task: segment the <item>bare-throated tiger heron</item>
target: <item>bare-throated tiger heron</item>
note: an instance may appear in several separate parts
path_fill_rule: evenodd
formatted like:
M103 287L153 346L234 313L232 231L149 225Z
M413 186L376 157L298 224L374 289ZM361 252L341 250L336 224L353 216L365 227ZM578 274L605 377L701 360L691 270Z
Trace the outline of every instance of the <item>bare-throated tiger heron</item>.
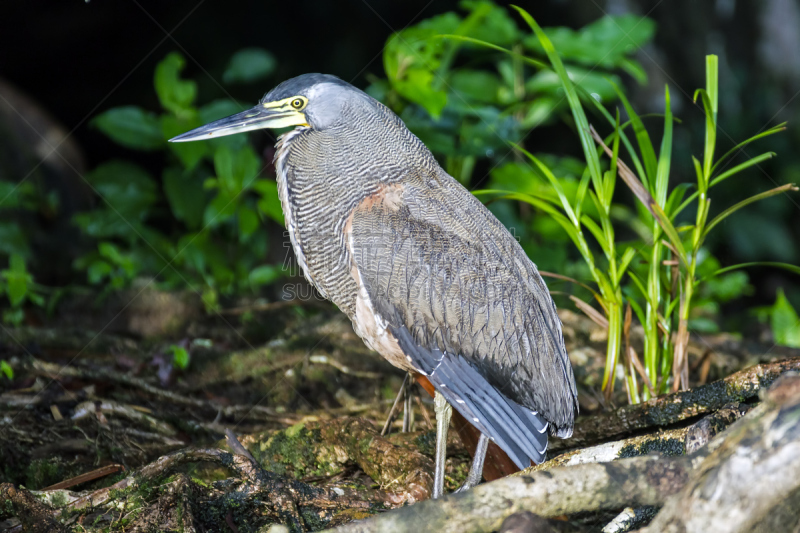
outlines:
M549 434L564 438L571 435L577 407L576 388L556 308L539 273L512 235L481 202L441 168L429 150L392 111L362 91L331 75L307 74L283 82L267 94L253 109L210 123L171 140L176 142L200 140L263 128L296 127L279 138L275 160L280 198L293 249L307 279L351 319L354 329L364 342L398 368L426 377L436 390L437 440L434 498L443 492L446 435L452 406L482 433L466 487L479 483L488 439L498 444L520 469L544 460Z

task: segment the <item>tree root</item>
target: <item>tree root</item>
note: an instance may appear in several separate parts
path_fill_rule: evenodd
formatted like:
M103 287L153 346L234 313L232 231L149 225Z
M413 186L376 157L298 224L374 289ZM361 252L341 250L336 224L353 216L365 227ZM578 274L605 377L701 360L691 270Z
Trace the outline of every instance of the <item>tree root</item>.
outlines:
M22 530L29 533L65 533L69 530L58 522L52 515L52 510L40 501L26 489L18 488L9 483L1 483L0 488L0 502L7 502L6 505L10 504L15 514L21 521Z

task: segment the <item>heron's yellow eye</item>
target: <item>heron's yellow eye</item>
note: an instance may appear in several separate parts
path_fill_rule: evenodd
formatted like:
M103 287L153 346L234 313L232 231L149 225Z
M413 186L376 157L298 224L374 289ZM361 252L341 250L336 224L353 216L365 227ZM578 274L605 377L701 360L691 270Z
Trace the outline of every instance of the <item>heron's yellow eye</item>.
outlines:
M298 110L302 109L305 106L306 102L304 99L300 98L296 98L292 100L290 104L294 109Z

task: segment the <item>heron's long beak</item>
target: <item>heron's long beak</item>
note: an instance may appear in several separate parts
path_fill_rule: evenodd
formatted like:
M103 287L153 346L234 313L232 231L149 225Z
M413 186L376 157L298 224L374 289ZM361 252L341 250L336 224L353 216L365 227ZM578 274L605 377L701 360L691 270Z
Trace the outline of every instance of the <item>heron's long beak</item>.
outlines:
M281 103L276 104L260 104L251 109L210 123L173 138L169 142L184 142L214 138L265 128L280 128L306 124L306 119L303 113Z

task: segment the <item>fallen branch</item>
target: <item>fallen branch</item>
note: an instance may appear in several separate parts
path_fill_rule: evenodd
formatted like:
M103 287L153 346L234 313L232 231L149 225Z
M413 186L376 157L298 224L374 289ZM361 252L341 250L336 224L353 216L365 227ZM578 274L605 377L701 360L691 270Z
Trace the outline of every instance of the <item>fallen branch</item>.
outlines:
M439 533L483 532L497 530L507 516L519 512L534 509L539 516L552 517L586 511L619 509L629 505L662 505L667 497L678 492L684 485L691 469L691 459L684 457L661 458L648 456L626 459L604 464L585 464L569 467L554 468L549 471L505 478L481 485L463 493L452 494L437 500L430 500L379 515L366 521L347 524L333 530L340 533L374 533L378 532L415 533L422 531L435 531Z
M729 403L740 402L756 397L761 390L770 386L780 375L790 371L800 371L800 358L793 358L773 363L757 365L731 375L724 379L686 391L682 391L653 399L643 403L625 406L613 411L604 412L577 420L572 438L564 440L551 439L550 446L551 451L587 446L638 430L654 427L665 427L695 416L715 411Z

